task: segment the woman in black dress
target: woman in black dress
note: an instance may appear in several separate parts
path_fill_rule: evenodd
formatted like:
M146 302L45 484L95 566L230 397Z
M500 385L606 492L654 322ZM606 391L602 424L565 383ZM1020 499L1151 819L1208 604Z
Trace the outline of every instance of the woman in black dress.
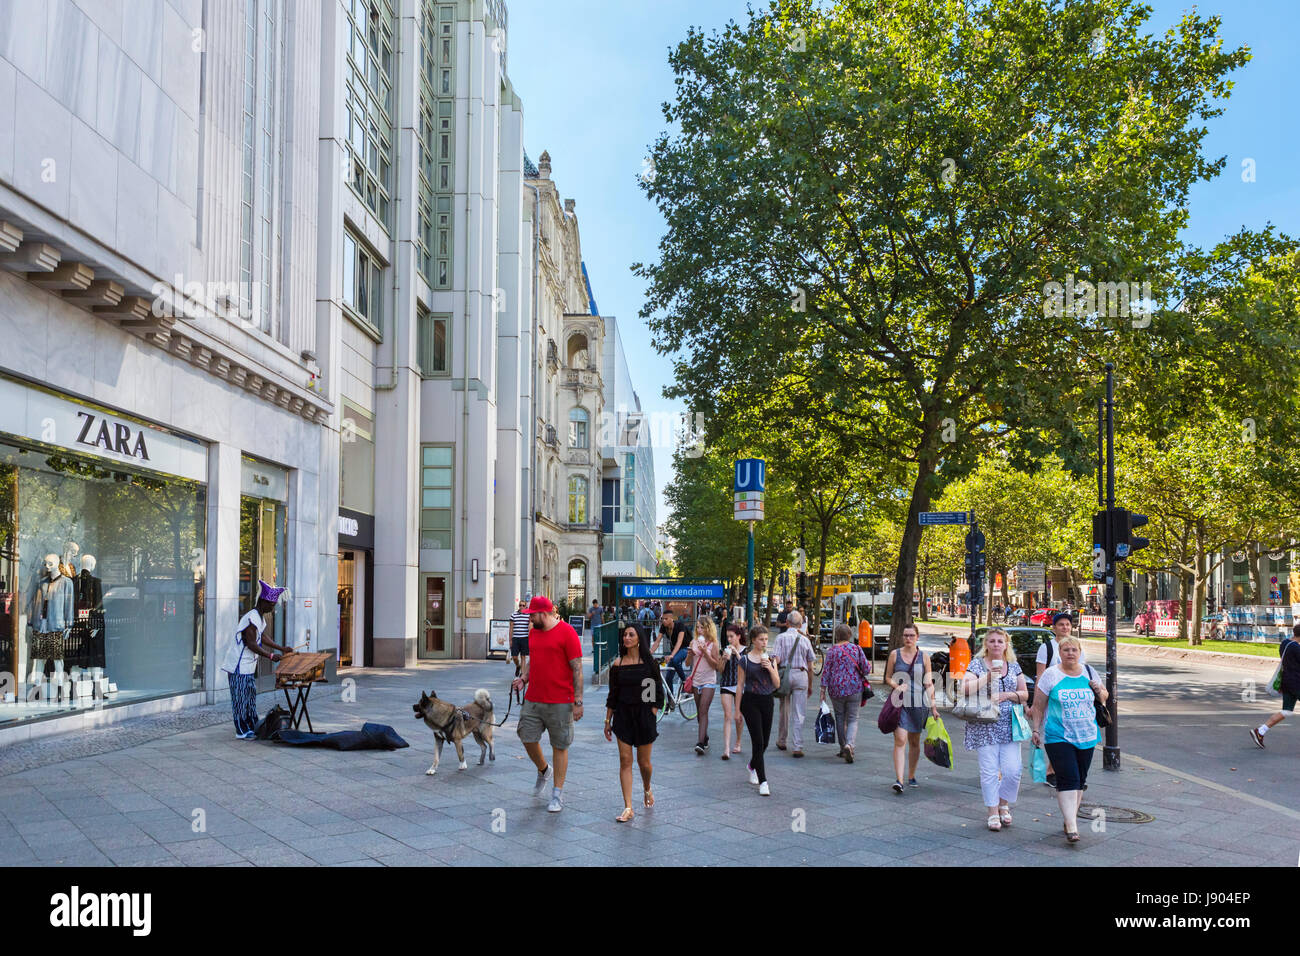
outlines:
M620 655L610 668L604 732L607 741L617 736L620 761L620 781L625 808L616 821L627 822L634 816L631 804L633 750L643 781L645 807L653 807L651 753L653 741L657 738L657 714L665 697L660 668L651 654L648 633L635 624L627 623L620 631Z

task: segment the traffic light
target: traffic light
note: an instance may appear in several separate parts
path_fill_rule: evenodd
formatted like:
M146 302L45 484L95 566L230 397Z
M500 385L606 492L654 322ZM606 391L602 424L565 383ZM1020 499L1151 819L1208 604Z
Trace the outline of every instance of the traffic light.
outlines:
M808 575L803 572L797 573L797 591L796 596L798 607L807 604L809 597L807 582Z
M1113 537L1116 561L1126 559L1139 550L1148 546L1149 539L1134 535L1132 530L1148 523L1148 517L1117 507L1114 511L1113 526Z
M1133 529L1148 523L1148 517L1120 508L1113 508L1095 514L1093 518L1094 576L1099 579L1104 577L1104 566L1107 559L1116 562L1129 558L1137 551L1148 546L1149 539L1132 534Z
M1093 562L1092 571L1095 580L1104 580L1108 559L1107 555L1109 512L1103 511L1094 514L1092 523L1093 527Z

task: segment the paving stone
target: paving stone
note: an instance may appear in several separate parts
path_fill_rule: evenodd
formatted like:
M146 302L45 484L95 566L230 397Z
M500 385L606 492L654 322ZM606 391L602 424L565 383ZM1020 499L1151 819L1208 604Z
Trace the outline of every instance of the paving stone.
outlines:
M40 747L0 749L0 864L193 865L613 866L712 866L1059 865L1294 865L1294 850L1276 837L1292 825L1270 811L1153 771L1104 777L1089 795L1100 803L1144 809L1158 818L1148 825L1109 823L1106 833L1087 832L1077 848L1064 844L1053 791L1024 781L1013 827L993 835L986 830L972 758L959 751L957 771L920 768L921 788L894 796L889 741L862 733L854 766L835 760L832 748L809 744L803 761L769 750L770 799L748 784L744 761L694 756L695 727L677 719L666 720L654 753L656 808L642 808L639 776L634 781L634 821L621 825L612 820L622 807L615 750L601 738L599 720L578 723L561 815L545 812L549 791L533 796L534 773L510 725L497 734L498 759L479 768L469 747L471 769L457 773L451 752L437 777L425 776L434 745L426 730L409 726L409 703L435 681L444 696L468 700L477 686L499 686L504 679L496 662L446 662L400 673L358 673L359 705L314 698L313 717L319 729L355 727L361 719L392 722L413 745L403 751L339 753L233 740L227 705L186 713L187 720L149 720L42 741ZM193 833L194 809L205 810L205 832Z

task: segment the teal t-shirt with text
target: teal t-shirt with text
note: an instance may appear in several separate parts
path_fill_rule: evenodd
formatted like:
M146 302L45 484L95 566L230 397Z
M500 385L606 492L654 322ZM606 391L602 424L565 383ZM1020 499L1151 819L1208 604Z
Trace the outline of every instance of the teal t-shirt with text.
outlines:
M1035 692L1048 694L1048 703L1044 727L1044 739L1046 743L1066 742L1081 748L1094 747L1099 740L1099 729L1096 721L1094 693L1089 685L1090 679L1087 669L1077 677L1071 677L1063 673L1059 667L1053 666L1045 671L1038 683Z

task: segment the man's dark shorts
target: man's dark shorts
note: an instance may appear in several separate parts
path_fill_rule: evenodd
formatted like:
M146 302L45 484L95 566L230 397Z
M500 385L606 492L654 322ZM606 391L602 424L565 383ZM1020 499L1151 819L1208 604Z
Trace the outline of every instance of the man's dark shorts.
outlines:
M528 637L511 637L510 656L513 657L528 656Z

